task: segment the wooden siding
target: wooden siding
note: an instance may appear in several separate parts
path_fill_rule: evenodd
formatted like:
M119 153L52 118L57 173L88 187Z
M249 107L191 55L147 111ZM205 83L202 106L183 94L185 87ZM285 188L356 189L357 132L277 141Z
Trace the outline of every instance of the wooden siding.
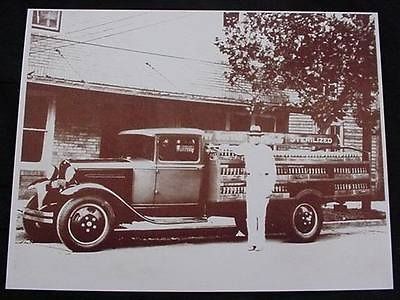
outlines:
M353 147L357 149L362 149L362 128L358 127L356 123L355 118L351 116L346 116L343 118L344 142L344 146Z
M300 133L311 134L316 133L315 127L316 128L315 124L311 117L308 115L301 114L295 113L290 113L289 116L288 132L291 133Z

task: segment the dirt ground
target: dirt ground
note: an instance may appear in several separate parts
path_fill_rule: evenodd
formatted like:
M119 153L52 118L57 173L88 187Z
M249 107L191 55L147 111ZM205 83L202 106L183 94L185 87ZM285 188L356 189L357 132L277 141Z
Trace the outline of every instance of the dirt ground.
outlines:
M329 222L334 221L357 220L386 219L386 213L382 211L373 209L366 211L356 208L349 208L342 211L329 208L323 209L324 221Z

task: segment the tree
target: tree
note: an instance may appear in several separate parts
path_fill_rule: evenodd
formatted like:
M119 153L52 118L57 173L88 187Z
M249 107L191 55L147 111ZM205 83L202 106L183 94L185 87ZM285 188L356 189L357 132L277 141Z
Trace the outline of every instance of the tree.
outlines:
M300 102L287 104L291 109L311 116L318 126L321 133L325 132L333 122L343 118L347 114L353 114L359 126L363 128L363 150L371 151L371 133L379 115L375 104L378 92L374 17L366 14L283 13L246 13L241 20L224 26L224 37L216 40L216 44L222 53L226 54L231 68L225 74L229 82L233 85L244 83L250 86L253 93L261 97L291 89L299 94Z

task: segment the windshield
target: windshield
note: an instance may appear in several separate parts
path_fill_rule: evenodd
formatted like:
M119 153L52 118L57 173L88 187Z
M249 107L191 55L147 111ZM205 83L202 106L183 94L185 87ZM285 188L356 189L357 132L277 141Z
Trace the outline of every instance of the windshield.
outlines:
M118 141L116 146L115 151L116 156L130 159L131 158L143 158L149 160L153 160L154 156L154 137L150 137L141 135L118 135Z

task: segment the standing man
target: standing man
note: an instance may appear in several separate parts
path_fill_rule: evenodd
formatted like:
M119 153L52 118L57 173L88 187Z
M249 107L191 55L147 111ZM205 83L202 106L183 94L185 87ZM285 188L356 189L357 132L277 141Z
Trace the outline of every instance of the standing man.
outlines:
M276 169L273 154L271 148L261 143L261 138L263 134L259 125L251 125L248 137L248 142L239 146L235 152L244 156L246 173L246 196L247 218L248 240L248 251L261 251L265 242L265 230L266 208L269 202L270 197L276 181Z

